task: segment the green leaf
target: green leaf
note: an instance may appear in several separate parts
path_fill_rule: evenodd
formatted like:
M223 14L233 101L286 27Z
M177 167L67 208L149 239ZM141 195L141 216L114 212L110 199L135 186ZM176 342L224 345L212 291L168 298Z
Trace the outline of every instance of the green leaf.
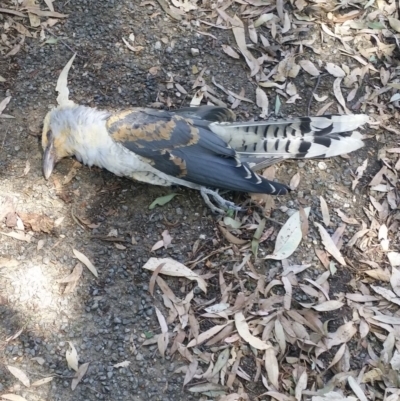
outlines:
M258 249L259 245L259 241L261 237L265 227L266 221L266 219L262 219L254 234L251 244L252 251L255 257L257 258Z
M237 229L241 227L242 223L241 222L234 219L228 216L227 215L224 219L224 224L233 228L233 229Z
M166 204L171 201L174 197L178 195L177 193L171 193L171 194L156 198L151 204L149 207L150 210L154 209L157 205L162 206Z
M51 37L45 41L45 44L57 44L58 42L58 38L52 37Z

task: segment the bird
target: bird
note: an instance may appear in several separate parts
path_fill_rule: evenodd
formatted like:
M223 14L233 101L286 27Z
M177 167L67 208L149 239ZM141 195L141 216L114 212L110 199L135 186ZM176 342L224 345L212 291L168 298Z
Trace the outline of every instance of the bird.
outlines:
M351 115L329 115L276 120L266 120L251 122L236 122L236 116L230 109L218 106L206 106L188 107L176 110L164 110L136 107L125 110L109 111L76 104L68 100L47 113L43 125L42 137L44 178L49 179L57 162L66 157L75 156L77 160L89 166L97 166L108 170L116 175L159 186L179 185L199 190L204 200L213 212L224 213L229 209L242 210L238 206L222 197L217 190L283 195L291 191L287 185L266 179L256 172L261 168L285 159L314 158L328 158L355 151L364 145L361 133L355 130L369 121L368 116L363 114Z

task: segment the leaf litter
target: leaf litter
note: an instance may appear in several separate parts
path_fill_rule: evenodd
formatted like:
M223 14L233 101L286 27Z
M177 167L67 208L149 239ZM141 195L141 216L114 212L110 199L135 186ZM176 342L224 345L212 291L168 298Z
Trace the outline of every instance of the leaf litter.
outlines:
M306 400L319 401L381 399L392 401L398 398L392 378L399 374L399 352L392 344L399 342L399 254L391 237L399 227L397 176L400 166L399 152L382 148L379 160L383 167L366 188L370 202L361 215L351 216L342 207L329 210L331 199L320 197L321 222L309 206L294 212L278 231L269 225L271 215L252 216L245 221L225 221L218 227L224 239L232 245L229 249L241 262L235 272L220 271L219 294L208 307L190 290L183 299L176 297L161 276L168 275L195 281L204 294L211 279L171 259L151 258L144 267L154 272L151 292L160 288L170 315L165 319L163 310L155 309L162 333L156 338L160 354L165 355L175 349L187 363L184 382L189 391L219 397L220 401L251 399L241 381L259 380L265 388L265 396L278 400ZM386 44L386 38L400 30L395 8L383 3L334 3L327 5L330 24L321 23L319 1L306 11L307 2L297 0L290 11L280 0L272 5L260 0L238 0L224 5L219 1L198 24L232 31L236 43L223 44L222 49L228 57L244 59L255 88L254 96L261 118L268 118L270 99L275 99L275 112L279 113L282 103L296 101L297 90L292 80L304 72L313 78L331 76L332 91L312 97L321 103L319 113L332 110L344 113L370 111L379 127L398 134L394 125L400 105L396 91L400 89L391 59L396 45ZM291 266L290 258L310 233L319 234L325 251L319 249L318 257L326 267L339 262L338 269L363 265L369 268L356 271L363 279L350 281L351 294L336 293L323 273L310 283L302 274L308 268ZM10 58L22 49L25 36L41 28L36 24L41 17L65 18L49 7L49 11L28 7L24 13L0 10L8 15L16 15L31 22L27 32L17 28L14 45L7 45L1 51ZM255 257L260 251L260 243L275 241L275 250L262 258L278 261L286 275L265 277L253 264L249 251L250 245ZM199 1L158 1L164 11L179 22L186 14L199 11ZM356 340L370 356L361 372L350 372L346 367L349 343ZM321 53L318 39L311 35L310 26L326 41L338 45L345 61L327 62L314 56ZM197 90L193 103L221 101L206 84L202 69L194 86ZM76 387L87 370L87 364L78 365L78 355L71 350L68 365L77 371L71 387ZM353 173L352 192L364 185L369 160L365 159ZM332 327L325 313L341 309L345 306L353 311ZM252 102L244 93L236 94L229 88L224 89L233 106L237 100ZM59 104L69 102L66 78L59 87ZM74 250L75 256L97 276L97 270L85 255ZM345 224L331 234L337 221L332 211L345 223L355 227L349 240L342 240L351 233ZM83 268L79 268L58 283L77 283ZM2 234L24 241L31 239L31 234L17 231ZM155 200L149 209L169 203L176 193ZM243 360L250 358L256 367L256 375L251 377ZM133 36L123 41L131 51L140 51ZM308 298L307 302L298 303L295 294L300 289ZM291 181L291 188L299 186L300 176L296 174ZM329 383L324 382L323 376L329 370L333 376ZM3 394L4 399L24 399L14 394ZM168 247L170 240L165 233L161 247ZM352 8L349 14L338 14L339 8ZM298 351L295 356L285 353L290 346ZM353 251L353 258L345 260L346 250ZM15 377L28 383L21 370ZM373 86L364 78L368 72L373 79ZM189 384L199 377L207 383ZM383 62L380 71L375 68L377 59ZM240 5L235 13L230 7L234 2ZM176 323L175 330L169 334L168 325ZM279 44L279 54L273 47L271 43ZM382 396L382 389L387 387L388 396ZM368 18L361 18L360 6ZM210 357L206 362L202 354L207 352ZM308 227L310 213L314 224ZM209 328L202 325L202 319L206 319ZM377 264L377 253L384 262ZM299 32L308 32L306 40ZM258 44L257 53L251 43ZM3 110L9 100L3 100ZM181 94L185 89L176 87Z

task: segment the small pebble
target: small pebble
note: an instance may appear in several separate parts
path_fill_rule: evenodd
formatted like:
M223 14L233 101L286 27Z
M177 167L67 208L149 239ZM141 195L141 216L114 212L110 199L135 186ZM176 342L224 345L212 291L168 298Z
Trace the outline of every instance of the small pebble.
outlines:
M326 163L321 161L321 162L318 163L318 168L321 170L325 170L327 169L327 165Z

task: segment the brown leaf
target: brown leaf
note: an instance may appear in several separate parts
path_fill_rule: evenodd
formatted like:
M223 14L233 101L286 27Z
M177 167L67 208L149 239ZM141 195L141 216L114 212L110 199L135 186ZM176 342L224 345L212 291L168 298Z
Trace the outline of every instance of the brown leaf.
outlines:
M152 275L150 279L149 286L149 292L151 296L153 296L154 288L156 280L165 263L160 263L158 267L154 270Z
M54 227L54 220L45 215L34 213L30 213L18 212L19 217L21 218L25 226L31 229L36 232L40 232L41 231L47 233L51 233Z
M299 206L300 225L303 239L307 237L308 232L309 228L308 216L302 206Z

